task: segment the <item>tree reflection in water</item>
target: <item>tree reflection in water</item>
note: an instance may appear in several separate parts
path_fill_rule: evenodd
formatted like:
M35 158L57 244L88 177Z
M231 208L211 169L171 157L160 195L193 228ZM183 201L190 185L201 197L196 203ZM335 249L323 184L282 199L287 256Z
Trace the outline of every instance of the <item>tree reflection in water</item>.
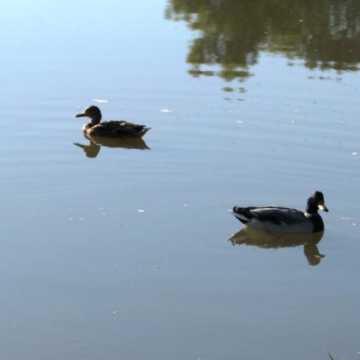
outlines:
M210 76L216 73L203 68L203 65L220 65L221 69L217 74L226 80L238 79L243 80L250 76L250 67L257 63L260 51L264 50L274 53L281 53L291 59L303 59L305 66L311 69L318 68L323 70L330 69L341 71L357 71L360 58L360 1L355 0L201 0L170 0L166 12L166 17L171 20L187 22L190 28L200 33L191 45L186 61L192 65L190 73L195 76Z

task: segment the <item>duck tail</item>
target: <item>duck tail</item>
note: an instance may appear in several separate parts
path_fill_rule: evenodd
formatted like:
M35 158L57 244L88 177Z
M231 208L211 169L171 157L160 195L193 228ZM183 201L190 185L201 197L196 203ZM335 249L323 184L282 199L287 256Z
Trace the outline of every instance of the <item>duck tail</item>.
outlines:
M244 224L247 224L253 217L253 215L251 213L250 208L246 207L247 208L241 207L234 207L233 209L233 213L236 218L241 222Z
M148 127L143 127L142 131L141 129L141 134L139 135L143 136L152 128Z

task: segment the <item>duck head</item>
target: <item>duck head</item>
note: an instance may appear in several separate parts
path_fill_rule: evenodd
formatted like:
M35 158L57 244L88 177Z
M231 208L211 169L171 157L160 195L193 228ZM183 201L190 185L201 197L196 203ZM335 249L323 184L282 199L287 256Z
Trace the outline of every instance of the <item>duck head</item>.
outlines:
M306 213L311 215L312 214L317 214L318 210L322 210L326 212L328 212L329 211L325 204L324 196L322 192L318 191L317 191L308 199L307 204Z
M100 123L102 116L100 109L96 106L90 106L82 113L77 114L76 116L77 118L82 117L89 117L91 120L91 124L94 125Z

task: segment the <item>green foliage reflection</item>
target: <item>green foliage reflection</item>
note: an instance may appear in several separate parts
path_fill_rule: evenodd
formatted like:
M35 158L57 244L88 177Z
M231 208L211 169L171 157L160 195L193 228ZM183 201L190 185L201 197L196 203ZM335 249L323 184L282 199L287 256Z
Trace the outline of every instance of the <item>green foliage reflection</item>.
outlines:
M166 15L168 19L187 22L191 29L198 32L199 36L193 41L188 54L187 60L192 66L190 73L195 76L210 76L215 73L208 70L203 70L201 65L221 65L221 71L216 73L227 80L238 79L245 79L251 75L248 68L256 63L261 50L284 54L290 59L303 59L307 68L334 69L340 71L357 70L357 66L360 60L360 1L356 0L176 0L169 0Z

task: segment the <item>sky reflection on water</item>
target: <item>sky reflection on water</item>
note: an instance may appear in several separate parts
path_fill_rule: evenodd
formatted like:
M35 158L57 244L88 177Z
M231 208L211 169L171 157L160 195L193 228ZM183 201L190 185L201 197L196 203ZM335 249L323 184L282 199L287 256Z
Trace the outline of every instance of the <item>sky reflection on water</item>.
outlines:
M46 1L17 0L3 3L1 14L1 131L0 154L2 199L0 203L2 307L0 358L13 360L184 359L326 359L329 351L339 358L354 359L359 349L359 288L357 284L360 220L357 196L360 178L359 74L358 7L356 1L162 1ZM261 249L257 246L232 246L228 238L241 228L228 210L234 205L281 205L302 209L309 193L322 189L331 211L324 219L326 230L317 247L285 246L280 249ZM124 119L146 124L152 128L144 140L149 150L85 140L75 113L94 102L100 105L106 119ZM309 266L308 259L319 261L318 266Z

